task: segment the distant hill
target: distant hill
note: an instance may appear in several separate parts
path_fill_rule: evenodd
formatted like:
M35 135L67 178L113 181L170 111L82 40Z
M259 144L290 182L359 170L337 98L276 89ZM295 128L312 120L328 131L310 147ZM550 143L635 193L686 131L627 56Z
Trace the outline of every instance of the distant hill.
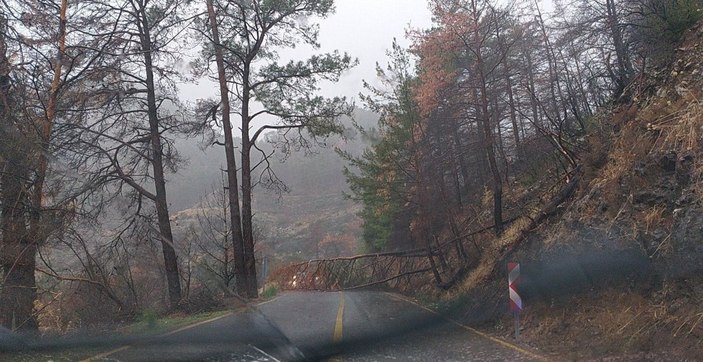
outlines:
M344 137L331 137L307 151L292 152L286 156L278 149L271 158L271 167L289 191L281 193L261 187L255 187L253 208L255 222L262 231L257 249L275 260L304 260L312 258L345 255L356 252L361 229L358 217L359 206L343 196L348 189L343 172L344 162L335 151L335 147L354 154L360 154L368 145L353 127L355 122L365 128L376 127L378 116L371 112L358 109L354 116L354 122L349 118L342 121L348 129ZM218 146L210 146L203 150L198 139L178 140L176 145L182 157L188 161L187 165L169 178L168 195L171 213L178 222L174 229L183 231L187 226L197 224L197 214L194 210L201 207L200 201L221 185L225 163L224 150ZM260 142L259 147L268 152L274 149L270 143ZM259 157L256 151L252 158Z

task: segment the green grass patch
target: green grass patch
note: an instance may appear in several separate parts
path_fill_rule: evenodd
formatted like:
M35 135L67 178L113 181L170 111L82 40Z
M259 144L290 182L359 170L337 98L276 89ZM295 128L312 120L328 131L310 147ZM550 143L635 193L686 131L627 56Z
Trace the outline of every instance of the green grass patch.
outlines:
M436 309L438 301L438 299L424 293L420 293L420 294L414 296L415 301L419 304L427 308L434 309Z
M273 284L269 285L266 285L263 290L261 294L261 298L265 300L268 300L273 298L279 293L279 289L277 285Z

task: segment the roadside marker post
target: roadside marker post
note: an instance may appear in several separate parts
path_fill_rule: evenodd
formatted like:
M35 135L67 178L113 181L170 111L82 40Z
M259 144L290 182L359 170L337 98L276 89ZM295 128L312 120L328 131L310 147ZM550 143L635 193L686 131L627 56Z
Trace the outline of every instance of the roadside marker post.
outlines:
M508 262L508 279L510 306L510 311L513 313L515 321L515 337L516 341L519 337L520 323L520 314L523 308L522 300L518 293L518 286L520 275L520 264L515 262Z

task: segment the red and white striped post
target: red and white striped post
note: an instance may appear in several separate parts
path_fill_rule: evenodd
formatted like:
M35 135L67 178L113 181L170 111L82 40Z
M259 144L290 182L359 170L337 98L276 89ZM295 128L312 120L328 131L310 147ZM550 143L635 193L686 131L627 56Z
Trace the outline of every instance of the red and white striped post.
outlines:
M515 338L518 339L519 337L519 322L520 312L522 311L523 307L522 301L518 293L518 286L520 275L520 267L519 263L513 262L508 262L508 279L510 306L510 311L513 313L515 321Z

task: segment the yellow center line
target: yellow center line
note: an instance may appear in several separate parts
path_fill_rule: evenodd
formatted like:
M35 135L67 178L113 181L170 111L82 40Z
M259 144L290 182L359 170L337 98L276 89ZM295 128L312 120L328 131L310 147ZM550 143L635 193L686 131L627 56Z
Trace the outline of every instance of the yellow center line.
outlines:
M340 292L340 302L338 310L334 332L334 342L336 343L341 341L343 336L343 324L344 308L345 300L343 292Z
M344 293L340 291L340 302L337 314L335 326L334 331L334 335L333 340L335 344L341 342L343 335L343 326L344 310L345 300ZM331 362L342 362L344 358L340 355L328 360Z

